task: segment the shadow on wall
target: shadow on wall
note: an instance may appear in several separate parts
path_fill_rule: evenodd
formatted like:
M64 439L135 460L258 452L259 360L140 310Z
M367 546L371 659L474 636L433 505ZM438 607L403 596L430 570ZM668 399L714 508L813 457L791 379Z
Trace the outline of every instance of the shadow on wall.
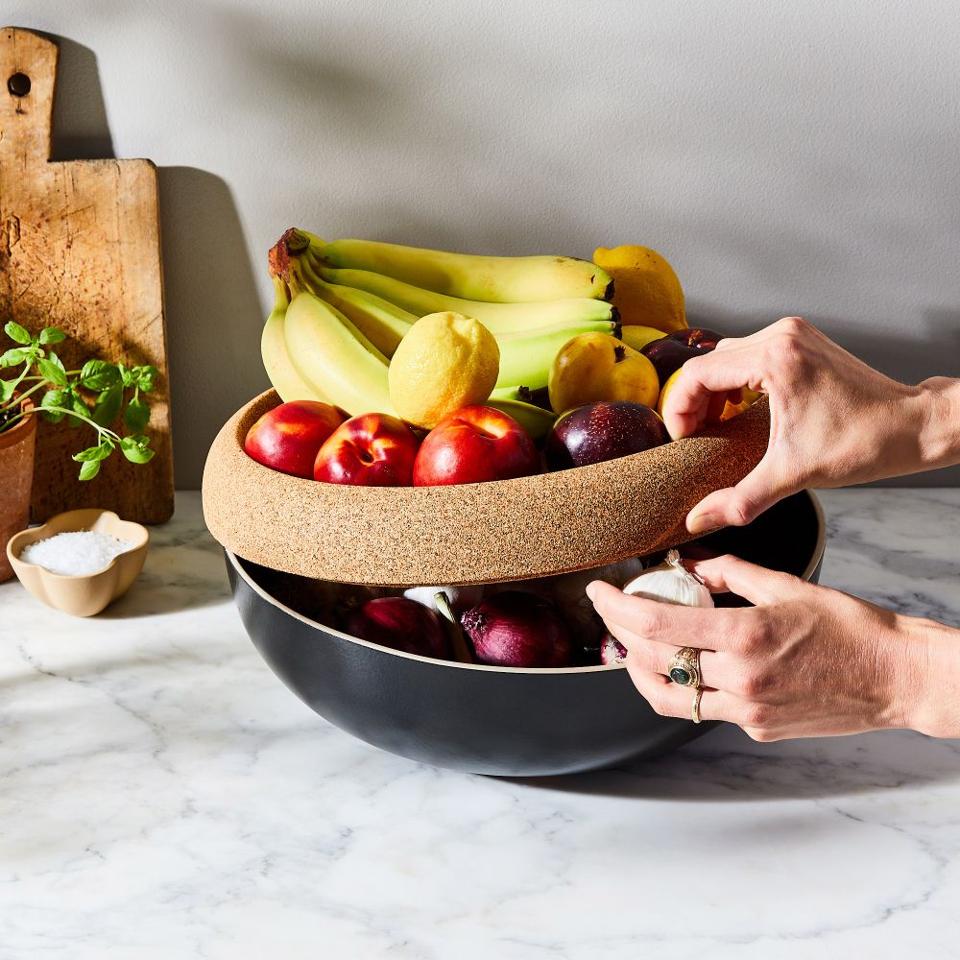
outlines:
M51 34L43 34L57 43L60 51L57 86L52 120L53 140L50 159L56 161L114 158L115 154L100 83L96 57L92 50L69 39Z
M871 336L861 331L845 329L843 321L835 317L808 315L808 319L844 348L871 366L890 376L907 383L916 383L933 376L960 377L960 308L954 311L937 308L920 308L925 326L916 328L911 335L897 336L886 333ZM691 326L702 326L737 336L745 336L778 319L782 314L774 308L767 312L735 313L701 300L690 300L688 304L688 320ZM878 482L882 486L960 486L960 466Z
M234 200L225 181L211 173L189 167L159 167L161 235L176 482L178 487L199 488L205 452L220 426L239 405L269 385L265 375L256 383L240 381L235 371L249 368L250 344L258 344L262 322L261 307ZM112 159L115 155L94 51L67 38L46 33L60 48L59 80L54 107L51 160Z
M162 252L164 265L168 350L170 357L174 447L177 487L199 488L205 453L221 425L238 407L270 384L257 361L258 380L252 383L237 373L251 368L250 351L257 352L264 318L234 198L227 184L215 174L189 167L160 167L159 172Z

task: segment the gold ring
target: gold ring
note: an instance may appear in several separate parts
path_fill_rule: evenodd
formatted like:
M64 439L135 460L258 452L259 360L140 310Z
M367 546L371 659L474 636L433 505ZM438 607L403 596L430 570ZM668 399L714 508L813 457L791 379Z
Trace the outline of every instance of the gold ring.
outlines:
M700 705L703 692L702 688L698 687L695 692L692 703L691 714L691 718L694 724L699 724L703 721L700 712Z
M668 664L667 670L670 680L679 685L699 688L701 684L700 663L700 650L692 647L682 647L677 651Z

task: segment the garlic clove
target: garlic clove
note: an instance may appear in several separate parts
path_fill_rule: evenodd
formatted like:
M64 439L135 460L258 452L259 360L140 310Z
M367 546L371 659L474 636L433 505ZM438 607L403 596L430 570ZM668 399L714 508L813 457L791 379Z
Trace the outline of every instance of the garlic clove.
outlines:
M441 591L446 593L452 608L457 611L461 612L479 603L483 594L483 587L478 585L466 586L419 586L406 589L402 594L407 598L413 600L439 613L435 600L436 594Z

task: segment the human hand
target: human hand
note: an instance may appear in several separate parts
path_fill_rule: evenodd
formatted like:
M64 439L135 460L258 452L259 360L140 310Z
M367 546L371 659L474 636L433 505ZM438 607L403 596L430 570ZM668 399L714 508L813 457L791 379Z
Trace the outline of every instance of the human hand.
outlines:
M960 735L960 717L943 717L940 703L960 691L959 632L930 622L901 616L841 592L806 582L789 574L771 571L729 555L690 565L712 591L731 591L757 605L751 608L691 608L630 596L599 580L589 585L587 592L608 629L628 651L625 664L636 687L659 715L690 718L694 689L672 683L666 675L668 663L681 645L702 648L700 663L703 691L700 709L702 719L733 721L757 741L854 733L889 727L911 727L940 736ZM944 650L947 679L940 681L937 702L929 688L931 650Z
M722 339L714 351L687 362L666 400L663 417L672 438L688 436L703 426L730 392L746 386L769 396L771 426L767 451L756 468L734 487L717 491L704 498L687 516L689 532L701 533L727 525L745 525L780 499L807 487L834 487L908 473L927 468L931 460L920 447L924 422L931 414L921 399L922 387L904 385L867 366L799 317L787 317L749 337Z

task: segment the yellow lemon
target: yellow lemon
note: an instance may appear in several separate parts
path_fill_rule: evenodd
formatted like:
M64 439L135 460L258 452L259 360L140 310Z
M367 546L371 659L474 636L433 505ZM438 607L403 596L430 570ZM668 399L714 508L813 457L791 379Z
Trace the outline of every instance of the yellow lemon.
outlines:
M493 334L477 320L452 312L428 314L416 321L401 340L391 360L388 372L390 398L398 414L411 424L430 429L445 416L464 406L484 403L493 391L499 372L499 348Z
M629 324L622 326L620 339L626 344L635 350L639 351L648 343L667 335L664 331L643 325Z
M599 247L594 251L593 262L610 274L614 281L613 300L624 325L642 325L667 332L687 328L683 291L679 279L667 260L655 250L640 245L622 245L612 248Z

